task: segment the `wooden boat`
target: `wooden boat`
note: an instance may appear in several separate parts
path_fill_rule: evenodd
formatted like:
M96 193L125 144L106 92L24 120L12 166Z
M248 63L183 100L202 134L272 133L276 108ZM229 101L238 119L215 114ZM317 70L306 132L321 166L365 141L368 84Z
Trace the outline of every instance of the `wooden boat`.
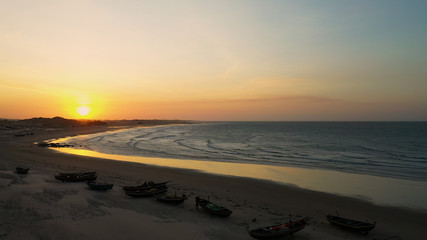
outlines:
M277 225L275 225L264 227L259 228L249 231L250 236L257 239L268 239L281 237L293 234L294 233L301 230L306 226L308 220L309 219L306 218L295 221L290 221L286 223Z
M154 188L159 188L166 187L167 182L168 183L172 181L168 181L156 183L152 181L148 181L150 182L144 182L144 184L135 186L122 186L123 190L144 190Z
M232 212L232 211L224 207L217 205L213 203L208 200L199 197L195 197L196 203L196 207L201 206L202 208L203 209L212 215L214 215L218 216L225 217L229 216Z
M113 188L113 184L103 183L101 183L93 181L88 181L87 184L88 185L90 189L95 190L101 191L105 191L109 190Z
M19 174L27 174L29 170L29 168L26 168L16 167L16 173Z
M65 182L80 182L95 181L97 177L96 174L96 172L84 172L80 173L59 173L58 175L54 175L54 177L58 180Z
M154 194L154 196L158 201L170 204L176 204L183 203L187 198L185 194L184 194L181 196L174 195L162 194Z
M366 234L374 228L375 228L376 224L377 223L371 223L363 222L355 220L348 219L337 216L335 216L328 214L327 216L327 220L332 224L340 227L347 230L361 232L366 233Z
M92 172L87 172L71 173L59 173L60 176L87 176L96 175L96 171L90 171Z
M156 194L161 194L167 192L167 187L162 187L158 188L142 189L140 189L124 190L127 195L134 197L150 197Z

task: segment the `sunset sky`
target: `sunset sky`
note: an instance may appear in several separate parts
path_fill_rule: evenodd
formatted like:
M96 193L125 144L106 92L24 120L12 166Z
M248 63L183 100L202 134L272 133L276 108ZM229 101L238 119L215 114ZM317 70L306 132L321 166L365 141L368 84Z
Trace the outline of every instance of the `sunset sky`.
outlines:
M427 120L427 1L248 1L130 1L103 0L95 1L12 1L0 0L0 118L62 117L73 118L112 119L156 118L167 119L219 120Z

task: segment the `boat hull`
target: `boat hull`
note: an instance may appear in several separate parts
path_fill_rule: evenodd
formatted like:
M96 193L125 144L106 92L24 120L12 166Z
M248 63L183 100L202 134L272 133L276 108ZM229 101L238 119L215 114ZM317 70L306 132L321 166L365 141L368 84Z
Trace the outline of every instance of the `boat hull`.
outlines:
M60 173L57 175L64 176L83 176L96 175L96 171L90 171L92 172L87 172L71 173Z
M303 229L304 229L307 223L304 219L301 219L301 220L290 222L284 224L258 228L253 230L249 231L250 236L257 239L268 239L284 237L285 236L290 235Z
M16 173L19 174L27 174L29 170L29 168L25 168L17 167L16 169Z
M227 217L227 216L231 215L232 211L224 207L216 205L205 199L198 197L196 197L196 206L199 206L205 211L212 215L223 217Z
M54 175L54 177L58 180L65 182L80 182L95 181L97 177L96 174L96 172L86 172L82 173L59 173L58 175Z
M151 197L156 194L161 194L167 192L167 187L163 187L165 188L156 188L141 190L124 190L125 192L128 196L137 197Z
M182 197L171 195L163 195L155 194L154 196L158 201L169 204L179 204L184 202L187 198L185 195L181 196Z
M104 191L111 190L113 188L113 184L99 183L91 181L87 182L87 184L88 185L90 189L100 191Z
M165 185L171 181L165 181L167 182L162 182L158 183L150 182L147 183L147 182L141 185L135 186L122 186L123 190L127 191L138 190L145 190L155 188L162 188L167 186Z
M375 228L376 224L374 223L361 222L361 221L354 220L340 217L331 215L327 215L327 219L330 223L343 229L351 231L367 233L373 229Z

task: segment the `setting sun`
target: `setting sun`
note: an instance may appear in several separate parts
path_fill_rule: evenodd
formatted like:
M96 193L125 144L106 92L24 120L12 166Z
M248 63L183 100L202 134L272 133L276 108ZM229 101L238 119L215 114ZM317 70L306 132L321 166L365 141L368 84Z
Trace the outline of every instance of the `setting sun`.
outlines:
M77 108L77 112L80 116L84 116L83 117L88 115L89 114L91 110L90 107L86 106L82 106Z

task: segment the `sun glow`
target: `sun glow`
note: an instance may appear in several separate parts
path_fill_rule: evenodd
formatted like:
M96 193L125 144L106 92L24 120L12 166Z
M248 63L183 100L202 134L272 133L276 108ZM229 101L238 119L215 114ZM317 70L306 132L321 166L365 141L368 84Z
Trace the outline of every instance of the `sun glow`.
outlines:
M89 114L91 110L90 107L86 106L81 106L77 108L77 112L80 116L84 117L88 115Z

